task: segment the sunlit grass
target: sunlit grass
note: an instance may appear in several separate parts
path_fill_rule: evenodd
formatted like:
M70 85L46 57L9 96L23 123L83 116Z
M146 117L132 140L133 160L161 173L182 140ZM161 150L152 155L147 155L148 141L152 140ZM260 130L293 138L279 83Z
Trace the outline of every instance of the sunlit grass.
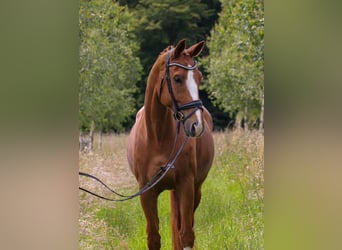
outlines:
M196 238L195 249L264 249L263 234L263 213L263 136L256 132L235 132L233 133L214 133L216 154L213 166L202 188L202 200L195 216L195 226ZM81 193L80 198L80 249L146 249L145 218L138 198L125 202L113 203L100 200ZM86 164L88 156L81 157L80 169L91 164L96 164L97 161L110 163L109 157L112 150L117 155L124 154L117 164L125 160L124 142L126 136L113 136L104 139L104 152L96 152L91 156L90 164ZM160 224L160 232L162 239L162 249L168 250L172 249L169 192L166 191L160 195L158 203ZM127 193L134 192L137 187L132 183L123 191ZM109 184L112 177L108 176ZM113 143L118 140L117 144Z

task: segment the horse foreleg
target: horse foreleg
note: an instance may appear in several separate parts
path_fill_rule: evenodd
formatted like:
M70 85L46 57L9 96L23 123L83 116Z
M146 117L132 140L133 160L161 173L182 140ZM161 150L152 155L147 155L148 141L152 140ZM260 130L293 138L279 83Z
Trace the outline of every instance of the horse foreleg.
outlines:
M159 222L157 205L158 193L153 192L153 190L151 190L141 195L140 198L141 204L143 208L146 220L146 228L148 247L149 250L159 250L161 246L160 240L159 227Z
M193 178L189 178L184 182L182 183L177 193L179 198L179 203L181 223L180 234L183 249L192 249L194 244L195 236L193 228L194 216L194 205L195 201L194 186Z
M178 197L176 191L172 190L170 193L171 207L171 214L172 234L172 240L173 250L183 250L180 239L180 230L181 224L180 219L179 202Z

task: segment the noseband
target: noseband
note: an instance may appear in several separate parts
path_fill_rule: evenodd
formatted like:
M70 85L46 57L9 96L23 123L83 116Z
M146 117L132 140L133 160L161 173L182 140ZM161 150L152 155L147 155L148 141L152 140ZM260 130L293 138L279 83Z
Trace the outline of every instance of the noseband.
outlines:
M189 67L182 64L176 63L170 63L170 51L167 56L166 64L165 73L161 80L160 89L160 97L161 95L164 81L164 77L166 77L167 87L168 87L168 91L172 100L174 109L174 117L177 121L181 121L184 122L199 109L203 110L203 104L201 100L195 100L180 106L178 105L172 90L171 81L169 72L169 68L173 66L180 67L187 70L193 70L197 68L197 62L195 61L194 65ZM184 110L188 110L189 109L194 109L193 111L186 116L180 111Z

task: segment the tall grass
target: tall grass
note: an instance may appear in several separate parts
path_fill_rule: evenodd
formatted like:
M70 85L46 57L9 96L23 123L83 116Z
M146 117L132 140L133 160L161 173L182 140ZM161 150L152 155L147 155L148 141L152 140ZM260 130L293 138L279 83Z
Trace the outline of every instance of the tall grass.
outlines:
M197 237L197 243L200 249L263 249L263 228L264 224L263 217L263 137L259 134L255 132L247 132L239 133L237 132L233 134L220 133L215 135L216 149L216 158L211 172L203 187L203 196L201 204L196 214L196 225L206 225L196 227Z
M195 214L196 249L264 249L263 232L264 221L263 212L263 136L256 132L237 132L231 133L214 133L216 156L211 170L202 188L202 199L200 205ZM120 203L109 203L80 192L80 249L146 249L145 219L138 199L128 201ZM125 135L105 137L102 153L96 151L92 154L80 154L80 170L92 172L113 186L117 184L123 187L121 191L132 194L136 189L136 184L133 177L129 174L125 156ZM160 195L158 203L160 224L160 232L162 239L162 249L172 249L170 219L170 209L169 192L166 191ZM90 185L87 180L80 179L81 184L100 192L100 187ZM105 173L102 178L101 173Z

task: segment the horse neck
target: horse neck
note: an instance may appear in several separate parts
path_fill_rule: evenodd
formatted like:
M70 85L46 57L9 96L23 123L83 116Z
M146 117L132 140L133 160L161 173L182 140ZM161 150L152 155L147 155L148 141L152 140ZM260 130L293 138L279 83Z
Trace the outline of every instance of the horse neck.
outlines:
M173 118L172 113L169 109L161 104L158 94L159 84L161 80L159 76L160 70L154 65L149 75L145 97L144 110L145 108L145 120L147 131L148 137L160 142L169 138L173 135L173 131L175 130L175 122Z

